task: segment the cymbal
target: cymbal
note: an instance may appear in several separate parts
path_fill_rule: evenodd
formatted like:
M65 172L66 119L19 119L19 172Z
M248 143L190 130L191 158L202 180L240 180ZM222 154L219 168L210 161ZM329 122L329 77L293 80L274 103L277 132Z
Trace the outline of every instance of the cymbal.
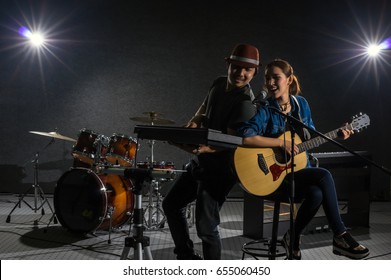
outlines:
M150 119L152 118L142 117L132 117L129 119L134 121L146 123L163 124L174 124L175 122L171 120L158 118Z
M29 131L29 133L45 136L54 138L69 141L76 142L78 141L74 139L60 134L56 132L50 132L46 133L46 132L33 131Z
M158 116L162 114L152 111L150 112L144 112L142 113L149 116L147 117L130 117L130 120L146 123L161 124L172 124L176 123L172 120L160 118Z

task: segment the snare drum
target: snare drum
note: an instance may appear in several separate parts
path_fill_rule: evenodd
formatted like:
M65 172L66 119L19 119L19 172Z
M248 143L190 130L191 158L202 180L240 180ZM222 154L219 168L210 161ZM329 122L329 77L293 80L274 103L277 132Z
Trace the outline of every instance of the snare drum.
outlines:
M72 154L74 158L84 163L91 165L95 162L96 157L101 157L105 152L107 146L101 138L104 137L91 130L84 128L80 130L78 139L76 143L73 148Z
M72 231L87 233L92 232L99 229L106 230L110 228L110 218L112 227L119 227L128 221L133 210L134 204L134 198L132 192L132 182L121 176L112 174L97 174L86 168L74 168L63 174L57 183L54 194L54 206L56 215L62 226Z
M119 134L113 134L110 139L108 150L106 154L106 160L111 163L122 166L133 166L134 164L133 162L136 154L137 144L136 140L131 137L125 135Z

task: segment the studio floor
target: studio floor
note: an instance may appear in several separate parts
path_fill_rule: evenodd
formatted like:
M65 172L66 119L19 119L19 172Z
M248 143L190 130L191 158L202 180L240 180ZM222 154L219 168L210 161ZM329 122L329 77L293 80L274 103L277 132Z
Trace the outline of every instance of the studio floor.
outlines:
M1 238L0 249L0 260L119 260L125 249L125 240L129 235L130 222L115 227L111 232L98 228L88 234L81 234L63 227L59 222L55 224L51 218L55 217L49 206L53 208L53 195L46 195L47 200L39 211L34 211L36 197L32 194L27 194L11 214L11 211L20 200L19 194L8 194L2 193L0 197L0 234ZM371 202L370 213L370 227L359 227L351 229L352 235L363 244L369 248L371 253L366 259L371 260L391 260L391 202ZM242 245L253 239L243 236L243 199L229 199L222 207L220 231L223 245L222 258L226 260L242 260ZM304 260L345 260L346 258L334 255L331 247L332 232L323 230L317 231L316 230L302 236L302 252ZM160 260L171 260L176 258L173 252L174 247L167 224L163 223L158 227L144 230L144 235L150 238L150 249L153 259ZM201 253L201 244L196 235L195 226L190 226L190 232L194 241L196 250ZM126 255L126 259L135 259L134 251L131 249ZM149 200L143 199L143 204L147 204ZM43 202L38 198L38 205ZM245 259L252 258L246 254ZM188 216L191 223L192 217Z

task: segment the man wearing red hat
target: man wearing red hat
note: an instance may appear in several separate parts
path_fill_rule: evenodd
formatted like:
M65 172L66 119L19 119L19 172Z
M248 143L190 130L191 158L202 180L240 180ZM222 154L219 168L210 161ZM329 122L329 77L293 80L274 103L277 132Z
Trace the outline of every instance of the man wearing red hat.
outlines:
M233 150L201 145L197 147L181 147L197 156L186 165L187 172L180 176L164 199L163 207L175 246L174 252L178 259L202 259L194 250L189 234L186 216L186 208L188 204L196 200L196 227L198 237L202 240L203 258L208 259L221 259L221 241L218 227L220 222L219 212L229 192L237 181L232 166ZM228 77L220 77L215 80L202 104L186 126L190 128L203 127L220 131L226 134L234 134L238 124L249 119L254 115L256 110L253 104L254 96L249 83L257 72L259 65L259 52L257 48L248 44L239 44L233 50L230 56L225 58L228 69Z

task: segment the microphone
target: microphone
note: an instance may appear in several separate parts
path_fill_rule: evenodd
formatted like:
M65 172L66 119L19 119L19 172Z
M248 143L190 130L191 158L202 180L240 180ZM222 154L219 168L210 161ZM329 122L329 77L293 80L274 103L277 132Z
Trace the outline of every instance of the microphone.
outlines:
M263 90L261 91L260 91L254 99L252 103L258 108L261 106L268 106L269 104L267 100L266 101L267 96L267 92Z
M258 94L258 96L262 96L262 99L266 99L267 95L267 92L263 90Z

